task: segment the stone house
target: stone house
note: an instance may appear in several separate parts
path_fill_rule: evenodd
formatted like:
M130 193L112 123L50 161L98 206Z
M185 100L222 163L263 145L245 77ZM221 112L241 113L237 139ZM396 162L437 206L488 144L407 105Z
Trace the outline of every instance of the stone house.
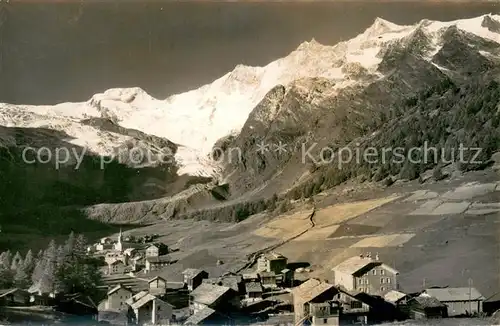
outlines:
M145 271L148 272L159 270L167 266L171 263L171 259L169 255L165 255L163 256L151 257L147 257L145 260Z
M202 284L203 280L208 278L208 273L202 270L198 269L188 268L182 272L183 276L183 281L189 291L192 291Z
M120 284L113 288L108 291L107 296L104 302L103 310L114 311L120 311L128 309L128 305L126 303L127 300L131 298L133 294L132 290Z
M393 268L385 264L376 257L375 259L368 257L360 256L356 256L345 261L333 268L334 276L334 284L341 286L350 291L358 291L376 295L384 296L388 292L399 289L398 277L399 272Z
M154 243L156 244L152 244L146 248L145 255L147 257L156 257L168 254L169 253L169 249L168 246L162 243Z
M120 260L117 260L109 264L108 265L108 273L109 275L114 274L123 274L127 272L128 272L127 266Z
M174 307L170 304L145 291L140 293L141 295L133 297L130 301L129 309L127 314L129 323L137 324L141 325L145 324L156 325L169 325L173 320L173 311Z
M282 271L287 268L287 262L288 262L287 258L278 253L272 252L270 253L264 254L259 257L257 261L257 272L273 272L278 275Z

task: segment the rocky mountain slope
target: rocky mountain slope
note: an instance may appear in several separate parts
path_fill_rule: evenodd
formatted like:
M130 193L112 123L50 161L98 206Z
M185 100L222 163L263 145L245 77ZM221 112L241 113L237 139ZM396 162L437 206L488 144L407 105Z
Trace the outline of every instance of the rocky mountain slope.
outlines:
M64 216L76 216L70 222L58 224L64 233L76 221L86 217L107 222L148 222L174 218L190 218L237 221L264 210L285 209L289 199L307 198L350 179L390 184L398 179L416 179L431 169L441 170L439 160L411 165L407 160L393 162L394 154L389 155L389 161L368 162L356 160L339 164L338 150L347 147L351 149L402 147L405 154L413 147L434 146L448 159L457 153L458 145L482 148L480 164L467 162L456 167L463 171L485 168L491 154L497 150L500 137L498 109L500 90L498 82L500 39L500 16L486 15L479 17L450 22L422 21L412 26L402 26L380 19L355 38L332 46L324 46L313 40L302 44L292 53L263 67L239 66L209 85L162 100L153 98L139 88L113 89L95 95L85 103L64 103L52 106L40 106L0 104L0 179L1 223L11 226L18 216L25 216L38 229L55 228L48 220L63 220ZM42 148L52 158L45 163L27 163L23 153L30 149L29 160ZM57 167L54 154L62 150L69 157Z

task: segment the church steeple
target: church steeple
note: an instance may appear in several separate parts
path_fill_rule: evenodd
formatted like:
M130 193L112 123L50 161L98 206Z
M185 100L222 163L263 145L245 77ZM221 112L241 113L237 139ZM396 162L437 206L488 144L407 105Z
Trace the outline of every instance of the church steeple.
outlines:
M118 238L118 243L120 243L121 245L123 238L122 231L121 227L120 230Z

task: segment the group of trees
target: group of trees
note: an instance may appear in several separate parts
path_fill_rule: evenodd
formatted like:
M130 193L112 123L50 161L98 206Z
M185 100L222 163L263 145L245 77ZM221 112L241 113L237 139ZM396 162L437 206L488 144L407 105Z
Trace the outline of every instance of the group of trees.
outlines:
M87 255L86 251L87 245L87 240L82 234L76 235L72 232L64 243L58 246L55 241L51 240L45 250L40 250L36 257L30 249L24 257L17 251L14 255L9 251L5 251L0 254L0 288L7 288L16 287L25 289L32 286L36 289L44 293L58 292L67 293L78 293L93 296L97 293L97 288L101 283L101 274L99 270L99 262Z
M433 169L432 177L437 181L446 177L442 172L442 166L451 161L459 171L466 171L482 169L488 166L492 153L500 149L500 112L498 104L500 100L500 86L493 76L478 76L457 84L448 80L399 103L388 109L388 118L383 125L377 128L378 132L375 136L354 140L360 143L361 154L367 147L376 148L380 154L384 149L402 147L406 158L403 162L398 162L389 154L385 160L379 160L375 163L355 162L344 164L340 169L335 163L324 166L309 168L312 176L309 180L294 188L288 194L289 199L309 198L322 191L333 187L353 178L363 181L383 182L387 187L397 180L411 180L420 179L423 172ZM435 148L436 158L426 159L411 157L417 164L407 159L411 148L426 148ZM466 148L461 159L460 147ZM476 149L481 149L476 158Z

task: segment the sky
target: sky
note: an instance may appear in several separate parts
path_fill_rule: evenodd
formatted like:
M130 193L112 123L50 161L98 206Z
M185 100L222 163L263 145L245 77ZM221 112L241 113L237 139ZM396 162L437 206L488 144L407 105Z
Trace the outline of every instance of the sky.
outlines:
M125 3L121 0L102 4L89 3L61 5L52 5L45 3L14 4L9 7L8 21L0 30L3 42L2 51L2 71L0 75L0 102L38 104L52 104L67 101L85 101L94 94L113 87L141 87L154 96L160 98L199 87L231 71L237 64L264 65L291 52L301 43L315 38L318 42L331 45L355 36L371 25L377 16L399 24L413 24L424 18L442 20L450 20L477 16L488 13L499 13L499 5L474 2L465 4L459 3L399 2L382 3L376 2L252 3L229 4L206 2L155 2Z

